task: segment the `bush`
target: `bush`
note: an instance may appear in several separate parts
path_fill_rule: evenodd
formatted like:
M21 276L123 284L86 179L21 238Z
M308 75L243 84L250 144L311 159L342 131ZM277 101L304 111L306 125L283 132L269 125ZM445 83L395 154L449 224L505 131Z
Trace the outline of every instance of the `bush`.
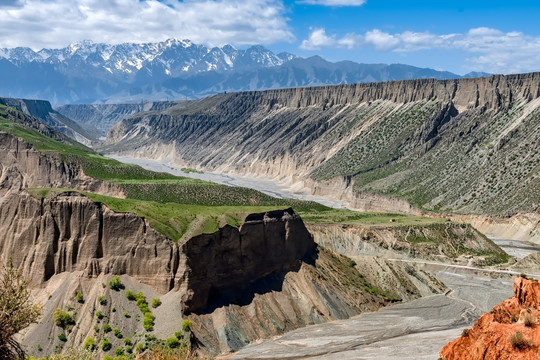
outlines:
M96 318L99 320L103 319L104 315L103 315L102 311L97 311L96 314Z
M76 300L77 302L82 304L83 302L84 304L84 298L81 292L77 292L76 296Z
M120 356L124 355L124 352L123 348L117 348L115 351L115 355Z
M102 341L101 345L101 349L104 351L108 351L112 348L112 344L111 343L108 339L104 338Z
M109 324L105 324L103 327L103 331L106 333L110 332L112 330L110 325Z
M177 337L180 341L183 337L183 335L182 331L177 331L174 333L175 337Z
M97 298L99 303L102 305L106 305L107 303L107 298L106 300L105 296L100 296Z
M136 300L136 296L134 292L133 291L128 289L127 291L126 289L126 296L128 300L132 301Z
M131 346L126 346L125 352L129 354L131 354L133 351Z
M118 328L114 328L113 330L113 334L118 338L121 339L123 336L121 332Z
M192 323L189 319L184 319L182 322L182 330L187 331L191 331Z
M534 322L532 314L528 313L524 315L523 319L524 325L528 327L532 327L534 324Z
M67 341L67 337L66 337L65 333L61 333L57 335L59 336L58 337L60 341L65 342Z
M152 331L153 329L154 323L153 319L145 316L143 320L143 326L146 331Z
M132 342L130 338L125 338L123 341L126 346L131 346L132 344Z
M166 340L166 346L172 349L174 349L180 347L180 343L181 344L178 338L176 337L171 337Z
M88 351L92 351L96 350L97 346L96 345L95 339L91 337L87 337L84 343L84 349Z
M116 291L120 291L119 290L124 288L124 286L121 281L120 277L117 275L113 277L113 279L108 282L110 288Z
M512 346L517 349L524 349L529 346L529 342L524 338L522 333L518 331L517 332L511 335L510 340Z
M464 329L462 332L462 336L464 337L468 337L469 333L469 330L468 329Z
M111 312L114 312L112 313L116 312L116 308L114 306L111 310Z
M126 318L130 318L131 317L127 311L123 313L124 317Z
M151 304L152 307L155 308L156 308L161 305L161 300L158 298L153 298Z
M53 316L55 324L60 327L64 329L68 328L70 325L74 325L75 321L71 315L67 312L63 311L58 308L54 311L54 312Z
M135 349L137 353L142 353L145 349L144 345L141 343L139 343L137 344Z
M23 278L21 269L14 269L10 261L9 266L4 266L0 267L0 309L3 309L0 313L0 354L7 359L12 359L25 358L24 352L20 345L13 337L17 333L32 323L37 321L40 313L40 308L32 303L30 299L30 293L28 290L28 281Z

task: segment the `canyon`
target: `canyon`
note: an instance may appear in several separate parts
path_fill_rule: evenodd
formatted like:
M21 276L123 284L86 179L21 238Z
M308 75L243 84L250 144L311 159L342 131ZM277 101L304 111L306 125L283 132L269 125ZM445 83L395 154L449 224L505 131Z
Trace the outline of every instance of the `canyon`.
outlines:
M70 139L78 136L54 122L48 124L23 100L2 100L0 107L0 259L5 263L11 261L29 280L35 300L43 306L42 319L18 336L30 355L39 356L81 346L88 337L109 338L115 347L124 347L121 338L108 335L103 326L109 324L142 345L150 334L164 340L182 327L182 319L190 319L193 345L205 354L249 358L359 358L393 358L414 347L416 358L432 358L448 342L509 295L512 278L524 272L534 276L540 266L532 242L540 240L538 142L540 75L536 73L473 79L445 80L419 80L222 94L198 100L121 107L112 106L63 108L102 133L118 120L96 152ZM154 321L152 331L144 327L137 304L129 300L128 290L161 300L151 311ZM65 332L66 341L61 340L53 320L56 309L63 309L73 315L75 325ZM276 199L244 187L256 182L277 184L266 191ZM155 172L102 157L103 153L160 171ZM204 182L216 176L234 188ZM227 204L230 194L243 195L234 206ZM124 288L106 286L117 275ZM333 210L307 200L326 199ZM383 212L387 214L359 213L347 209ZM57 114L46 105L39 113ZM111 121L96 123L101 114Z

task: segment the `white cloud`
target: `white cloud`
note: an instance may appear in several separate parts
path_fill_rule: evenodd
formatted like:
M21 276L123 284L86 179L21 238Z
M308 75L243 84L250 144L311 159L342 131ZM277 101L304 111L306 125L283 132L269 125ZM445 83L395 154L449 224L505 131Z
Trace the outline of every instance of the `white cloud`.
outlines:
M476 69L494 73L511 73L529 71L538 71L540 66L540 36L533 36L514 31L506 33L492 28L481 27L470 29L467 33L441 34L433 34L429 32L414 32L408 31L393 34L376 29L368 31L363 34L348 34L340 38L326 35L325 29L315 29L310 35L308 39L303 41L301 47L308 50L324 47L340 47L349 49L371 47L378 51L387 52L410 52L422 50L451 50L462 51L472 54L466 61ZM323 36L333 41L315 41ZM317 43L317 46L304 46Z
M169 0L160 1L154 0L112 0L108 1L90 0L32 0L18 1L10 0L10 7L0 7L0 47L28 46L38 50L44 47L62 47L72 42L85 39L97 42L115 43L130 42L149 42L160 41L170 38L190 39L196 43L204 43L209 45L240 44L267 44L283 41L293 41L294 37L284 15L285 9L282 0L183 0L185 1Z
M335 37L327 36L325 30L325 29L318 28L313 30L308 39L302 41L300 48L307 50L316 50L322 47L331 47L336 45Z
M365 1L367 0L301 0L296 2L298 3L311 5L330 6L334 7L349 6L360 6L367 2Z

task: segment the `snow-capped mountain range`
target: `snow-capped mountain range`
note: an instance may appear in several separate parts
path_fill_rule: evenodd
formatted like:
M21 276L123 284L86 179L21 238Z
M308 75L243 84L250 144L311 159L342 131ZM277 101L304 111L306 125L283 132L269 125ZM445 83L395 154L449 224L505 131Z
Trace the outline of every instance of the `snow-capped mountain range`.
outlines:
M347 61L332 63L317 57L304 59L288 53L275 54L262 46L253 46L243 50L228 45L210 48L187 40L170 39L162 42L137 44L129 43L114 45L84 41L73 43L63 49L44 49L37 51L27 48L0 49L0 96L46 99L58 104L65 103L122 102L130 101L179 99L199 97L217 92L251 90L297 86L319 85L432 77L443 79L461 77L455 74L403 65L359 64Z
M278 66L296 57L288 53L281 53L277 55L261 46L253 46L245 50L240 50L230 45L219 47L209 48L203 45L197 45L188 40L170 39L162 42L137 44L133 43L126 43L115 45L96 43L87 40L73 43L63 49L43 49L36 52L29 48L0 49L0 57L4 58L15 64L38 62L48 64L85 65L103 69L112 74L133 74L145 69L149 71L161 71L164 75L177 76L181 74L191 74L206 71L229 71L234 69Z

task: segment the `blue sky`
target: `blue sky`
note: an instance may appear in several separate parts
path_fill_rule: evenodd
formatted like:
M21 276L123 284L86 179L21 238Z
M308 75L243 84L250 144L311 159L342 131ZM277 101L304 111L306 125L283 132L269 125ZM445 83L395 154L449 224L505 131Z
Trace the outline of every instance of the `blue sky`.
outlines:
M36 50L46 47L63 47L72 42L83 40L112 43L129 42L154 42L172 38L187 39L214 47L230 43L241 48L254 44L261 44L276 52L287 51L304 57L318 55L331 61L348 60L367 63L401 63L450 71L462 74L472 71L484 71L494 73L512 73L540 71L540 1L456 0L452 1L376 0L111 0L0 0L0 47L28 46Z

